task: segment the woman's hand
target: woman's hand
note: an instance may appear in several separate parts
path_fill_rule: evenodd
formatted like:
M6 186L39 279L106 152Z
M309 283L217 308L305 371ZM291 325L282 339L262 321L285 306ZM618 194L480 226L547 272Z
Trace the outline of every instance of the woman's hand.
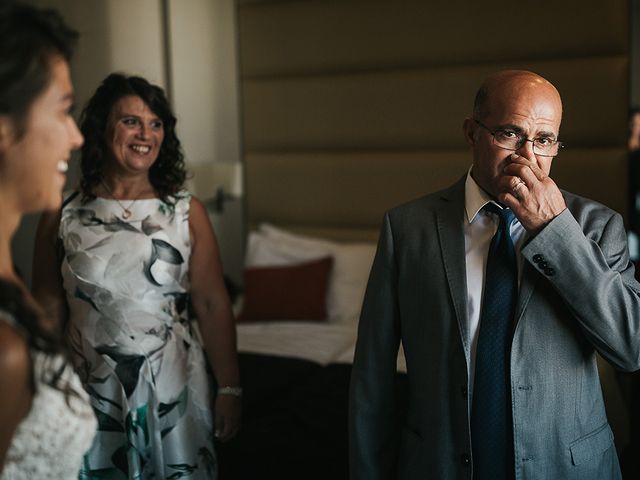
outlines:
M225 442L236 436L241 426L241 398L233 395L221 395L217 396L214 409L215 415L215 438L221 441Z

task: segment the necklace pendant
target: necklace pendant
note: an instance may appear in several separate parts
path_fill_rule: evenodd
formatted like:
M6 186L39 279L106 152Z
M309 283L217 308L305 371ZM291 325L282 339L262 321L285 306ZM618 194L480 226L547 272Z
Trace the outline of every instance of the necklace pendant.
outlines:
M125 220L127 220L131 215L132 214L130 210L126 209L125 208L121 216Z

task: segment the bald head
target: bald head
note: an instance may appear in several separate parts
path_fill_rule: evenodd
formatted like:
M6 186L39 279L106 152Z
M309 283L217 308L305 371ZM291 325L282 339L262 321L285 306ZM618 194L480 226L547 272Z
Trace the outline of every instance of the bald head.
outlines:
M562 103L557 90L549 81L532 72L517 70L507 70L495 73L485 80L478 92L474 106L473 118L465 119L463 127L467 143L472 147L473 155L472 175L478 185L496 199L504 190L505 169L512 163L512 155L522 156L547 175L550 171L553 157L535 151L535 139L558 140L562 113ZM506 145L495 139L498 133L504 138L512 139L517 136L526 140L517 145Z
M541 76L532 72L523 70L504 70L493 74L485 79L476 95L473 112L474 118L481 120L485 119L494 111L503 107L514 99L523 95L542 95L555 104L559 112L563 111L559 91L547 80Z

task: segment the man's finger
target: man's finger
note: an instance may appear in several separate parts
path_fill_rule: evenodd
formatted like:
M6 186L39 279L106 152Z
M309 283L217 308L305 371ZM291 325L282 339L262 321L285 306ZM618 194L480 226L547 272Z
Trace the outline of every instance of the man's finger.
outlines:
M536 162L529 159L518 154L514 153L510 156L513 164L523 165L528 167L533 174L534 174L538 181L542 181L547 175L544 172L538 165Z

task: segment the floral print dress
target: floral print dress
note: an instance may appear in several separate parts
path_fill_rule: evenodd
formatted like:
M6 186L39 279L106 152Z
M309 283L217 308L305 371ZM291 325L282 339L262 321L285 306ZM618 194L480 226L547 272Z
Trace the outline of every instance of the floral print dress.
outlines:
M83 204L79 193L72 196L63 207L59 233L64 251L61 269L70 312L69 337L77 368L89 395L98 420L98 431L94 442L85 459L80 479L209 479L218 477L214 452L210 389L203 350L192 331L189 319L189 290L188 267L190 254L189 219L190 194L183 191L165 201L158 199L138 199L128 209L132 213L125 222L121 205L113 200L98 198Z

